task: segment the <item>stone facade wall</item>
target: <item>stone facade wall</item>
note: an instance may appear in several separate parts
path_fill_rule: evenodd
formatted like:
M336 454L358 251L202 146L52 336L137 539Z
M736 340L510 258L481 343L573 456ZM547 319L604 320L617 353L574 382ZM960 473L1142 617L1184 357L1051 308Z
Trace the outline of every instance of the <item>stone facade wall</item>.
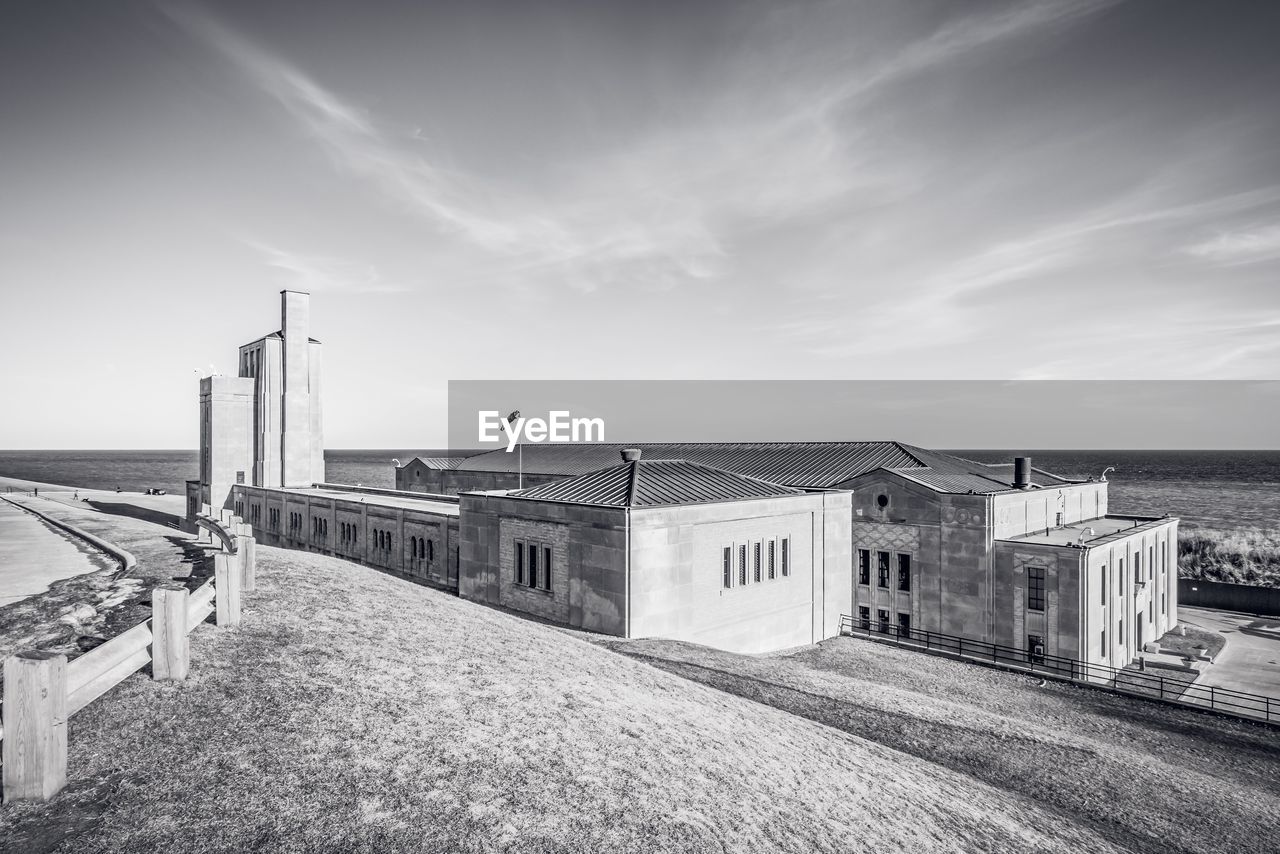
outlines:
M1016 543L998 543L996 551L996 584L997 618L995 624L995 643L1019 649L1029 649L1028 636L1042 637L1046 655L1080 658L1081 592L1080 588L1084 551ZM1044 606L1041 611L1030 608L1028 599L1029 570L1038 569L1044 572Z
M629 615L627 609L627 511L620 508L603 508L523 500L502 495L461 494L460 569L458 588L461 596L534 614L573 627L621 636L627 635ZM564 576L554 575L551 595L519 588L515 581L512 543L521 533L536 533L561 546L552 562Z
M525 473L522 480L517 471L501 472L432 469L417 463L410 463L396 470L396 486L397 490L448 495L457 495L467 491L515 490L521 482L525 488L565 479L565 475L552 475Z
M570 619L570 576L569 567L570 527L564 523L526 519L500 519L499 524L499 602L504 606L562 624L568 624ZM550 590L530 587L517 582L514 544L518 541L538 545L540 562L543 547L550 547L552 552L551 581ZM539 573L546 571L546 566L539 565Z
M1073 524L1083 520L1099 518L1108 514L1107 482L1096 482L1068 486L1026 490L1000 494L992 497L994 517L993 534L996 539L1006 539L1049 528L1059 527L1058 515L1062 515L1062 524Z
M477 494L462 495L462 596L501 605L566 625L630 637L671 637L744 652L772 650L834 636L849 605L848 495L819 493L783 498L657 508L600 508ZM763 544L788 539L791 575L781 577L781 549L775 552L775 580L723 588L722 548L743 545ZM532 590L516 583L513 543L520 538L549 543L553 549L553 582L551 592Z
M362 495L345 498L249 486L236 486L233 499L243 506L242 518L253 526L255 537L261 544L333 555L381 569L421 583L453 589L457 586L459 529L457 516L442 513L427 506L419 509L378 504L377 496ZM413 559L411 545L414 536L430 539L434 544L434 559ZM374 531L387 531L391 537L391 549L377 547ZM289 526L291 512L300 515L300 523L295 529ZM316 518L327 523L320 534L312 525ZM351 526L352 538L343 538L343 524Z

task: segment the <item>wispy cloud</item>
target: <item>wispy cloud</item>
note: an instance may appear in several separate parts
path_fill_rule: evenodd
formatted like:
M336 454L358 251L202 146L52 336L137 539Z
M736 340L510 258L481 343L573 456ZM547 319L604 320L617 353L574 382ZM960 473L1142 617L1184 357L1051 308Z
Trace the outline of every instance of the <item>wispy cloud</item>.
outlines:
M817 98L807 99L808 109L827 112L849 100L868 96L889 84L948 64L981 50L1072 24L1107 7L1117 5L1118 0L1029 0L1002 10L969 15L946 23L933 33L898 50L871 69L850 68Z
M849 62L839 69L815 69L758 87L747 85L707 101L704 122L654 130L623 150L572 165L558 193L529 196L430 160L421 145L406 147L400 135L387 133L372 116L341 98L298 67L250 41L196 6L176 7L169 13L185 30L214 49L281 104L298 123L329 151L338 167L375 185L387 198L498 260L497 274L551 274L584 290L615 283L663 288L720 277L729 270L729 228L744 221L811 215L826 202L853 194L893 195L892 182L906 177L865 168L850 135L833 126L832 110L900 78L941 66L970 52L1077 18L1107 4L1098 0L1043 0L1002 12L961 18L877 61L870 69ZM753 93L748 104L739 100L745 91Z
M1185 253L1213 264L1232 265L1250 264L1280 260L1280 223L1243 230L1222 232L1209 239L1186 246Z
M517 269L548 268L577 268L576 282L587 290L609 275L609 266L637 265L647 277L660 281L674 273L696 280L713 274L722 251L712 234L699 222L681 218L686 214L679 204L658 204L637 213L621 198L579 199L553 206L505 192L461 171L443 168L427 159L419 149L406 149L399 138L384 131L368 114L347 102L292 64L264 50L195 6L173 7L168 13L188 32L218 51L261 89L278 100L295 120L325 146L339 167L376 185L386 196L444 232L460 237L479 249L514 261Z
M328 256L320 256L297 253L255 241L244 242L259 253L267 265L280 273L283 283L291 288L315 292L365 294L388 293L400 293L410 290L406 285L385 281L375 264Z

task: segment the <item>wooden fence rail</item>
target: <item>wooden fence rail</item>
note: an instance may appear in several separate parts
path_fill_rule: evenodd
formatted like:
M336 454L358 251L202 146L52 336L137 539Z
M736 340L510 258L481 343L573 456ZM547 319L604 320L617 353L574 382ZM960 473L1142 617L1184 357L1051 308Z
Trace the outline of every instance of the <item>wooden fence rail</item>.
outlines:
M185 680L190 667L188 635L214 613L218 627L239 626L241 591L254 589L256 545L239 518L230 515L216 517L206 509L198 521L200 531L221 542L223 550L214 554L215 576L193 592L177 584L162 585L152 590L152 617L69 662L64 655L34 650L22 651L5 659L2 718L3 800L49 800L65 785L67 770L67 730L68 718L150 663L154 680Z

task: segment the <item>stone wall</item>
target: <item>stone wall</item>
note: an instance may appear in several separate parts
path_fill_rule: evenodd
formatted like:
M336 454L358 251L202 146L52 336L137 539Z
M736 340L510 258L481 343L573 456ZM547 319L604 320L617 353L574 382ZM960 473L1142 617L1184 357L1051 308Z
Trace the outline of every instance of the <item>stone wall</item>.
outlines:
M359 494L349 498L239 485L234 491L243 519L254 527L255 538L262 544L328 554L376 567L421 583L453 589L457 588L459 531L458 517L430 506L426 501L421 509L378 503L378 496ZM412 553L413 537L421 537L431 542L433 558L415 558ZM390 534L390 548L381 548L375 535L378 530ZM290 514L298 514L300 525L290 527ZM318 530L312 522L318 519L326 524Z
M461 494L461 559L458 589L463 597L518 610L574 627L627 637L627 511L620 508L605 508L523 500L502 495ZM520 535L536 535L560 546L554 559L557 571L550 594L519 588L515 581L513 542Z

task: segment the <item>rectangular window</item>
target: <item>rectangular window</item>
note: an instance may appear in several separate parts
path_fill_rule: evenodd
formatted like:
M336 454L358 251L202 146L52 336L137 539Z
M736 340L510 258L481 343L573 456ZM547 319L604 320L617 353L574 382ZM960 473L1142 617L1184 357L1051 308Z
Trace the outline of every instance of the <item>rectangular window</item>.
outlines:
M747 560L746 545L739 546L739 556L738 560L739 564L739 585L745 585L748 583L747 566Z
M1161 610L1162 614L1165 614L1167 610L1166 607L1166 594L1162 592L1161 597Z
M538 587L538 575L539 571L538 560L538 548L536 544L529 543L527 552L528 570L528 587Z
M552 547L543 545L543 589L549 592L552 588Z
M768 544L768 580L774 580L776 576L776 541L772 540Z
M898 571L897 590L905 592L909 592L911 588L910 580L911 570L911 556L907 554L898 554Z
M1148 576L1149 580L1154 580L1155 562L1155 549L1154 545L1149 547L1148 559Z
M1101 652L1103 657L1109 657L1107 645L1107 634L1105 629L1101 631L1101 637L1100 641L1101 645Z
M1044 591L1045 569L1032 567L1028 569L1027 606L1028 610L1039 611L1044 611Z
M871 624L869 607L860 605L858 609L860 626L865 630L869 630Z
M789 537L782 540L781 545L781 573L784 578L790 575L790 541Z
M1101 603L1106 606L1107 600L1107 569L1106 565L1101 565Z
M911 629L911 618L909 613L899 612L897 616L898 624L898 633L900 637L910 637Z
M1118 623L1117 636L1117 641L1118 645L1123 646L1125 642L1124 625L1123 619L1120 619Z
M1120 596L1123 597L1125 592L1125 583L1124 560L1125 559L1121 558L1118 561L1118 579L1120 587Z
M870 580L871 555L870 550L864 549L858 549L858 583L864 585L870 585Z
M1135 582L1141 579L1141 553L1139 552L1134 554L1134 572Z
M878 625L878 631L884 633L888 633L889 629L889 612L884 609L877 609Z
M756 542L753 548L753 581L759 584L762 580L762 543Z
M732 552L731 547L724 547L722 551L722 580L724 589L730 589L732 585Z
M514 544L515 570L515 575L516 583L521 585L525 584L525 543L521 540L516 540Z
M880 551L877 554L878 587L885 588L889 586L890 552Z

